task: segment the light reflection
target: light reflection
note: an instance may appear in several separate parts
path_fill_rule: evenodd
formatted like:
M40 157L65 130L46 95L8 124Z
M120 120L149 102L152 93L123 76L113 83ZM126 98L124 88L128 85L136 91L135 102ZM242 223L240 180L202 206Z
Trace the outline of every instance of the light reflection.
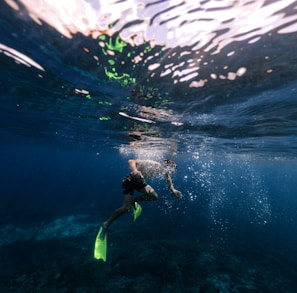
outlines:
M5 45L1 43L0 44L0 53L2 53L9 57L10 57L14 59L16 63L22 64L29 67L33 66L34 67L40 70L45 71L45 69L40 65L36 62L24 54L19 52L16 50Z
M297 10L290 11L289 16L286 10L297 0L281 0L277 1L255 0L245 0L199 1L195 0L177 1L127 0L123 1L85 0L72 0L70 6L68 1L56 0L49 1L40 0L37 5L35 0L18 0L26 8L30 17L40 25L44 22L55 28L61 34L69 38L78 33L95 38L102 36L113 36L119 33L119 38L115 44L110 44L101 39L98 44L111 58L122 52L124 46L137 47L147 43L152 49L157 45L163 47L162 51L170 49L165 56L160 57L158 52L153 55L141 53L133 58L133 62L140 65L147 64L151 76L155 76L155 71L161 77L171 75L173 84L188 82L190 87L202 87L207 81L206 77L200 79L200 63L207 67L211 66L209 60L203 60L205 54L214 56L220 54L224 48L237 42L245 41L249 44L253 44L261 40L263 36L275 30L280 34L297 32ZM223 73L213 72L210 78L220 80L234 80L246 73L246 67L245 70L232 71ZM186 63L183 59L177 64L162 68L163 65L159 58L165 59L176 58L176 52L169 53L172 48L183 48L180 53L179 58L188 56L191 61ZM5 0L7 4L20 13L20 8L16 1L10 0ZM108 71L109 77L119 80L123 76L114 76ZM227 57L233 56L237 51L233 50L227 53ZM22 58L23 64L32 64ZM152 58L159 61L148 64ZM20 57L15 55L15 60ZM86 52L89 48L83 48Z
M121 31L120 36L126 42L134 46L141 44L145 41L152 41L159 45L164 45L170 48L178 46L185 46L194 45L193 50L198 50L208 44L207 51L217 46L218 52L229 43L265 34L273 29L280 28L280 33L289 33L297 30L296 24L290 23L296 19L296 15L287 16L281 11L296 1L293 0L274 1L268 4L263 0L252 1L248 0L236 1L231 0L217 1L204 1L190 0L181 2L177 5L176 1L140 1L136 0L116 1L94 1L72 0L70 6L68 1L55 0L49 1L40 1L38 6L35 0L20 0L35 21L44 21L53 27L65 36L71 38L72 34L80 33L97 37L101 34L113 35L116 31ZM14 0L5 0L14 10L20 9ZM225 33L219 35L215 32L226 29ZM166 13L159 13L167 9ZM132 23L139 20L140 23Z

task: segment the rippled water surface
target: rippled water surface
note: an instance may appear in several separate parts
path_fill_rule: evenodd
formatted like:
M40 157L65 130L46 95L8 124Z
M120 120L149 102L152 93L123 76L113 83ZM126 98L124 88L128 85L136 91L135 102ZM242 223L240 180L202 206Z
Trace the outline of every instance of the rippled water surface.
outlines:
M68 143L74 142L89 149L96 148L96 144L104 142L116 148L131 141L133 146L166 151L171 150L183 152L192 151L255 153L273 156L295 156L296 148L296 31L296 1L107 1L72 1L71 6L65 1L39 2L37 6L35 1L6 1L1 4L1 82L2 136L6 139L13 134Z

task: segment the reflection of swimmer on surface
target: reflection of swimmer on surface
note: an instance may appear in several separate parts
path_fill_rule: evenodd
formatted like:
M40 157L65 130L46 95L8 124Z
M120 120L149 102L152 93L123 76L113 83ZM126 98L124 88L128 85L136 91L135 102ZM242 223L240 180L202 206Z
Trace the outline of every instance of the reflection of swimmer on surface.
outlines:
M127 133L129 134L128 135L131 140L130 143L131 146L136 146L137 142L139 142L144 141L146 137L142 132L138 131L131 131Z
M168 137L166 138L162 137L162 133L160 132L155 128L154 127L155 131L151 130L153 129L147 130L143 130L139 128L139 130L130 130L127 134L127 135L129 139L129 145L134 148L138 148L138 149L151 151L154 149L159 152L160 151L174 153L176 153L177 147L177 142L175 139Z
M141 130L137 131L137 130L135 131L130 131L128 132L128 136L130 140L130 145L133 146L137 146L137 142L138 143L144 142L143 143L147 142L148 144L154 142L157 138L159 141L160 133L156 132L140 131Z
M152 201L157 200L158 196L155 190L149 185L145 182L145 178L155 177L160 175L164 175L167 183L173 196L177 198L181 198L182 196L181 192L176 189L173 184L170 174L176 172L177 166L175 162L171 159L167 159L160 163L155 161L149 160L129 160L128 163L131 172L128 176L124 178L122 184L124 199L123 204L121 207L114 211L110 218L105 221L102 226L100 237L102 240L105 238L106 232L111 223L119 217L130 210L131 206L133 208L135 220L139 216L141 212L141 208L138 202L143 201ZM139 196L133 196L135 190L143 194Z

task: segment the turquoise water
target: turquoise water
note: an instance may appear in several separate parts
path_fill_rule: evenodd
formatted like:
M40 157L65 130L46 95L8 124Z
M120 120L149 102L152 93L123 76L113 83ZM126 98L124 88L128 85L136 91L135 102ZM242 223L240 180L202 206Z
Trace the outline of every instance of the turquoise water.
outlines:
M0 89L1 184L0 195L0 289L4 292L289 292L295 292L297 255L296 246L297 203L296 138L296 90L296 3L292 1L204 1L195 3L191 1L125 1L115 2L75 1L71 4L42 2L32 5L30 1L5 1L0 6ZM178 164L178 171L173 177L174 184L184 195L180 201L172 198L164 181L157 177L148 181L159 193L158 202L144 203L142 216L135 222L129 213L112 225L108 233L108 254L106 263L93 260L93 246L99 226L122 202L121 181L129 172L127 160L133 158L160 160L172 156Z

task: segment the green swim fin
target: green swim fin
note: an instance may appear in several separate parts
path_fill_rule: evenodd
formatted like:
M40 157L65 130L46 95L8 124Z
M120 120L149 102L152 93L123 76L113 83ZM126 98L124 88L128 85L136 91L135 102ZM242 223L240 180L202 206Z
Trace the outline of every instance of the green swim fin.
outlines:
M103 241L100 237L100 235L102 231L102 227L100 227L100 229L97 235L95 242L94 254L94 258L99 260L101 259L105 262L106 262L107 244L107 235L105 235Z
M141 215L142 209L141 205L139 203L135 202L135 208L133 208L134 217L134 221Z

